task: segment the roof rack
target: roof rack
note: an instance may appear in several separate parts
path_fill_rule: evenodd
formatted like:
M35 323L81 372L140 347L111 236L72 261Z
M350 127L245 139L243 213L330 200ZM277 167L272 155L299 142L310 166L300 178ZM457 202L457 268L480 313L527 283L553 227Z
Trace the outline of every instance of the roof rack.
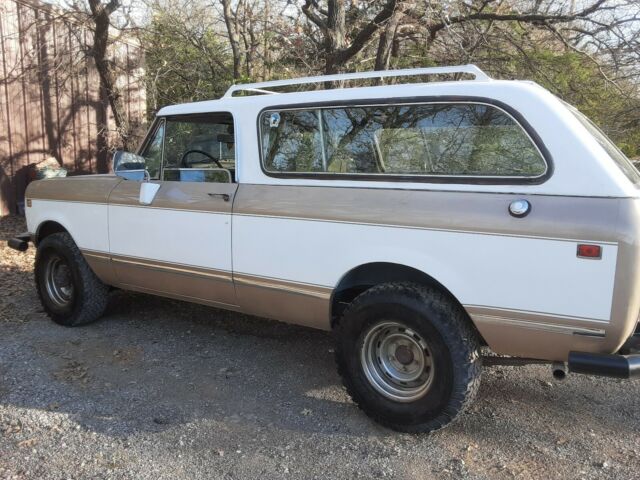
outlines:
M233 97L234 93L240 91L245 91L268 94L277 94L278 92L267 90L270 87L276 87L334 81L375 78L382 78L406 76L431 75L466 73L474 76L476 81L488 81L492 79L479 68L475 65L469 64L469 65L437 67L392 70L348 73L310 77L271 81L247 84L237 84L230 87L222 98Z

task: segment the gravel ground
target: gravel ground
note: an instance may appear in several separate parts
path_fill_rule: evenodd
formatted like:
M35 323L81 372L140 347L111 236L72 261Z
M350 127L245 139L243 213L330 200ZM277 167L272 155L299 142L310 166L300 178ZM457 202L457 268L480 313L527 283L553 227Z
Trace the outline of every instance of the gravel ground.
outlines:
M0 478L179 478L480 478L637 478L640 467L640 383L576 376L559 383L553 381L548 366L485 368L478 400L459 422L430 436L396 434L373 423L354 406L342 388L333 363L331 337L326 333L140 294L114 292L105 319L83 328L62 328L49 321L39 307L32 280L33 248L23 255L4 247L9 235L25 229L22 219L2 218L0 226Z

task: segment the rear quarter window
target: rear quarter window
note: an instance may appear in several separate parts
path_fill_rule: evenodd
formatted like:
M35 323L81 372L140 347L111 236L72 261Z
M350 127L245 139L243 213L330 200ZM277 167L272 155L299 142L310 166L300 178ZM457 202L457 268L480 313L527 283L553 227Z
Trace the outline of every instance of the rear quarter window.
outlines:
M574 107L564 102L565 105L577 119L588 131L600 145L630 181L636 186L640 186L640 172L626 156L604 132L593 122L589 118Z
M476 103L432 103L428 104L365 106L311 109L269 110L262 113L260 119L260 129L263 169L272 174L293 174L354 175L404 176L538 178L546 173L547 165L541 153L523 128L506 112L494 106Z

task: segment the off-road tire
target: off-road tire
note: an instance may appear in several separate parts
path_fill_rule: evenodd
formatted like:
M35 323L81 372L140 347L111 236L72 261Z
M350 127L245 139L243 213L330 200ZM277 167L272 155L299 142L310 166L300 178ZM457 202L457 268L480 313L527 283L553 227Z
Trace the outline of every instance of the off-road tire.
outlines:
M35 281L38 295L46 313L54 322L64 326L77 326L90 323L101 317L106 308L108 300L108 286L101 282L90 268L71 236L67 233L55 233L44 238L38 245L35 260ZM47 261L53 254L64 260L69 268L73 285L73 294L69 305L61 307L55 303L47 292L45 273Z
M360 294L347 308L334 329L336 344L335 355L339 373L348 392L354 401L366 414L379 423L394 430L413 433L431 432L440 429L456 419L474 399L480 384L481 370L480 346L477 334L463 309L438 289L411 283L388 283L373 287ZM432 353L434 369L432 383L424 396L408 403L391 400L378 392L365 375L361 357L365 333L377 324L392 319L402 323L426 340Z

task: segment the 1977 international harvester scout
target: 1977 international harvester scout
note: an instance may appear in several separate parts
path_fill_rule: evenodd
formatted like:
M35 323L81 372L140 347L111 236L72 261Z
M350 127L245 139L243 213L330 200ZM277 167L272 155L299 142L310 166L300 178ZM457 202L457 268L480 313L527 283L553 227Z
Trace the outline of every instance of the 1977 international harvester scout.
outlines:
M26 250L29 240L36 245L35 280L44 309L54 321L68 327L88 323L103 315L110 288L117 287L215 306L335 332L337 366L351 397L369 415L384 425L405 432L433 431L452 421L472 400L479 386L483 346L503 356L549 361L559 377L566 371L631 378L640 373L636 331L640 309L640 175L618 148L582 114L533 82L492 80L474 65L398 71L350 74L233 86L222 99L162 108L137 154L118 152L114 157L114 174L40 180L29 185L26 195L28 233L9 240L14 248ZM443 75L467 75L466 80L277 92L279 89L387 77Z

